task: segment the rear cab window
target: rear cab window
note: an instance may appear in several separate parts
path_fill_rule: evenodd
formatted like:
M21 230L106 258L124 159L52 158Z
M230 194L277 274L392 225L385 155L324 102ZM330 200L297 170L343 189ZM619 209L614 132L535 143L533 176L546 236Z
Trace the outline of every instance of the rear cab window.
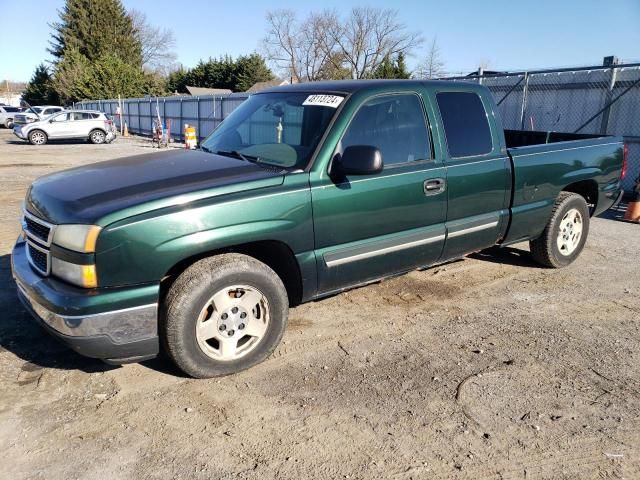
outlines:
M460 158L490 154L493 148L492 137L486 110L478 94L471 92L440 92L435 95L444 129L448 151L451 158Z

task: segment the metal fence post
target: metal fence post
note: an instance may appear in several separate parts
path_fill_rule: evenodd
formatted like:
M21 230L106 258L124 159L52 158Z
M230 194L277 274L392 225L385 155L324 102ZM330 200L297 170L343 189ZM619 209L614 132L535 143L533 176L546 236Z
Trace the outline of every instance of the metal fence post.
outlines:
M529 73L525 71L524 76L524 81L522 99L521 109L520 116L520 129L523 130L525 129L525 115L527 100L529 80Z
M197 133L198 143L202 137L201 126L200 102L200 96L198 96L197 99Z
M179 134L179 138L184 141L183 134L183 99L184 98L180 97L180 111L179 116L180 120L178 128Z
M601 122L600 131L601 134L606 135L608 130L611 108L611 102L613 98L613 93L615 86L617 77L617 73L618 69L614 67L611 71L611 75L609 84L608 89L605 95L605 99L604 103L606 107L602 114L602 118Z

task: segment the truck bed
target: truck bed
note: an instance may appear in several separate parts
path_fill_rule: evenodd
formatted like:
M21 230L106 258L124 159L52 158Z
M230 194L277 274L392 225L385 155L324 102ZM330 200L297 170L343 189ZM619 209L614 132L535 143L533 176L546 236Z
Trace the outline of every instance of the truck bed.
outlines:
M620 190L620 171L622 167L624 146L622 137L605 137L593 135L549 132L538 132L505 130L505 138L512 168L511 221L504 243L511 243L539 236L551 215L555 200L562 190L580 193L585 197L590 205L592 215L596 215L611 207L618 197Z

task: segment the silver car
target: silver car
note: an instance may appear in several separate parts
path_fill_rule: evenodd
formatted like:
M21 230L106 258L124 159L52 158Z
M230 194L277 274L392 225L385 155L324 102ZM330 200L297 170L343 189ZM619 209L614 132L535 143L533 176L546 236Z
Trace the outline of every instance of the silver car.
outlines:
M0 105L0 125L8 128L12 128L14 124L14 116L20 112L20 109L17 107L5 105Z
M64 110L64 108L59 106L33 106L22 112L14 115L14 124L26 124L37 121L42 120L51 115L59 112Z
M13 131L16 136L35 145L42 145L51 140L58 140L79 139L88 140L95 144L109 143L115 139L116 131L112 121L103 113L98 111L76 110L67 110L42 120L27 124L15 125Z

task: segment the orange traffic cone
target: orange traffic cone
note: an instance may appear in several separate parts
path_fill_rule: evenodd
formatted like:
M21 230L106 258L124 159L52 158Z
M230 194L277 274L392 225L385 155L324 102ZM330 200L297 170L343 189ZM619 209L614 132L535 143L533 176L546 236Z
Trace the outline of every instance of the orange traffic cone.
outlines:
M128 137L129 135L128 126L126 121L124 124L124 131L123 135L124 137Z

